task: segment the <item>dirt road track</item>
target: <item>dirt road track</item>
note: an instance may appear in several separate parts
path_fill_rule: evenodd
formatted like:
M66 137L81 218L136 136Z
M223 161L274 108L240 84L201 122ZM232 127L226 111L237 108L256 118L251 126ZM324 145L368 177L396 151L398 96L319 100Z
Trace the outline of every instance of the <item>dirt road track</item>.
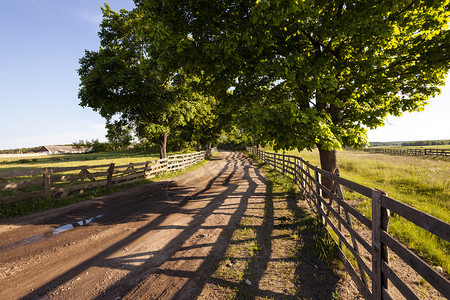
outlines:
M265 179L243 154L223 151L220 156L195 171L170 179L145 185L69 206L23 217L0 221L0 299L95 299L138 298L144 299L167 298L193 298L199 295L206 281L209 270L228 244L227 236L239 222L250 197L265 198ZM88 224L93 217L98 217L87 226L80 226L59 234L54 229L86 220Z

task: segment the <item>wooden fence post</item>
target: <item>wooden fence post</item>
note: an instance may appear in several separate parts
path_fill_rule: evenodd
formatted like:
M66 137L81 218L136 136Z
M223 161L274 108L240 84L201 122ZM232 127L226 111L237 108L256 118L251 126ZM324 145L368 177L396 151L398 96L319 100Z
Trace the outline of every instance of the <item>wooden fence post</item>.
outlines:
M294 172L293 170L294 181L297 186L299 186L298 177L297 175L298 169L297 157L294 157L293 162L294 167L293 165Z
M283 157L282 155L283 159L282 174L285 174L286 168L285 154L283 152Z
M106 188L109 188L112 184L112 179L114 171L114 168L115 164L113 163L111 163L107 171L107 177ZM144 173L145 175L145 170ZM146 166L147 168L147 165Z
M51 197L51 168L43 168L43 193L45 198L50 199Z
M382 231L387 231L389 223L389 219L390 215L388 210L381 205L381 201L382 195L387 195L385 192L374 189L372 192L372 247L373 249L372 266L373 277L372 288L373 299L382 299L383 295L383 289L388 289L388 282L387 277L383 274L381 269L382 261L385 261L388 265L388 251L387 246L384 245L381 240L381 235Z
M299 162L299 166L298 164L299 172L299 180L301 188L301 191L304 196L305 194L305 190L303 178L303 163L300 157Z
M318 198L322 196L322 190L319 186L319 182L320 184L322 182L321 178L321 174L317 171L317 166L314 166L314 171L315 177L314 175L315 180L316 190L316 208L319 215L320 219L323 224L326 224L325 218L326 217L322 215L323 208L323 204L321 200Z
M149 167L148 169L149 163L148 161L147 161L144 168L144 179L147 179L148 173Z
M167 172L168 171L169 171L168 167L169 169L169 158L166 158L165 162L163 166L165 166Z

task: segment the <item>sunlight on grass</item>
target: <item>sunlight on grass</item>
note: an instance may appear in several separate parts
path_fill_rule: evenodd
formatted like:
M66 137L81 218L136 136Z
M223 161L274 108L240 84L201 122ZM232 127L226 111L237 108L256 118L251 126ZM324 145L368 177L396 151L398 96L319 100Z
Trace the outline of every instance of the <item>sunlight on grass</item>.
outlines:
M38 197L28 198L25 200L7 203L3 203L0 207L0 219L11 217L16 217L45 210L51 208L55 208L78 202L113 193L122 190L160 180L177 176L198 169L210 160L206 159L192 166L187 167L187 168L175 171L162 173L151 179L144 179L139 181L118 186L113 186L107 189L99 188L87 191L85 193L64 198L56 198L46 199L42 197ZM116 153L108 152L111 158L109 161L113 161ZM80 165L80 161L73 161L75 166ZM10 191L5 191L2 196L6 197ZM77 158L69 155L72 160ZM145 159L142 157L140 162ZM98 164L97 160L94 164ZM42 178L42 176L38 176L37 177Z
M358 151L347 150L338 152L338 160L342 177L366 186L383 190L387 192L390 197L419 209L447 222L450 222L450 215L448 212L450 208L450 162L440 161L415 157L392 156L380 154L375 154ZM297 155L310 162L315 165L320 165L318 151L315 150L311 151L293 151L288 154Z
M37 158L3 158L0 162L0 172L9 171L20 169L28 169L48 167L72 167L81 166L104 165L114 163L117 165L116 166L155 160L156 160L160 157L156 154L148 154L125 152L109 152L105 153L79 154L51 155L53 156L41 156Z
M115 163L116 166L155 160L159 159L159 154L155 153L151 153L137 152L133 150L127 150L123 151L108 152L94 153L70 154L65 154L30 157L10 157L0 158L0 172L22 169L27 169L49 167L69 167L82 166L101 165ZM182 152L173 152L167 154L169 155L182 154L195 151L186 151Z
M368 187L380 189L387 192L390 197L436 217L448 223L450 222L450 161L429 158L406 156L395 156L350 150L338 151L338 161L342 177ZM443 267L446 272L450 272L450 244L404 219L394 215L390 222L389 232L393 234L405 242L422 256ZM285 154L296 155L300 157L314 165L320 166L319 155L317 150L311 151L291 151ZM358 209L371 219L371 200L360 202ZM359 194L344 190L345 199L360 199Z

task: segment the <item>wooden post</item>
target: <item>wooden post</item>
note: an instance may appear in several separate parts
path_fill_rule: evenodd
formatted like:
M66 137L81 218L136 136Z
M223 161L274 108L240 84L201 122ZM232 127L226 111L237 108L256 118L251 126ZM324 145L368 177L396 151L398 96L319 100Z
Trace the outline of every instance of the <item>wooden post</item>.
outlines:
M321 200L319 200L319 196L322 196L322 191L320 187L319 188L319 183L321 183L321 174L316 170L318 169L317 166L314 166L314 171L315 177L314 175L315 180L316 190L316 208L319 215L320 219L323 224L327 224L325 222L325 216L323 216L320 208L322 208L322 212L323 210L323 205Z
M147 161L144 168L144 179L147 179L148 175L148 169L149 171L148 165L149 167L149 162Z
M51 197L51 168L43 168L43 194L45 198L50 199Z
M276 172L277 169L277 160L276 162L277 157L275 153L274 152L272 156L273 158L273 167Z
M388 289L388 281L386 276L382 272L381 267L383 259L388 265L388 249L381 241L381 234L383 230L387 232L390 214L388 210L381 205L381 201L382 195L387 195L386 192L374 189L372 192L372 246L373 250L372 265L373 278L372 285L372 289L373 299L382 299L383 293L383 289Z
M168 170L169 164L169 160L168 157L165 161L165 163L161 166L165 166L163 167L164 169L165 167L166 171L170 171Z
M300 179L301 187L303 195L305 195L305 193L306 187L305 189L304 174L303 172L304 168L304 164L302 160L300 160L300 166L299 164L300 170Z
M293 174L294 172L294 183L298 186L299 186L298 177L297 175L298 169L297 157L294 157L293 163L294 165L293 170L294 168Z
M282 158L283 156L283 161L282 174L285 174L286 168L285 163L286 163L285 159L285 155L283 152Z
M112 179L114 171L114 168L115 164L113 163L111 163L108 169L107 173L107 177L106 188L109 188L112 184Z

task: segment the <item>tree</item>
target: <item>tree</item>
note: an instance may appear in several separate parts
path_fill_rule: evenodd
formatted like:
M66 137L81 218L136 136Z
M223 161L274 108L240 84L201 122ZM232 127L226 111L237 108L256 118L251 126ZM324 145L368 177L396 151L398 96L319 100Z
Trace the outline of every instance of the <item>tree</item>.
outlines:
M99 139L94 139L90 142L90 152L95 153L102 152L106 152L111 150L108 144L109 143L103 143L98 140Z
M186 140L191 141L195 141L196 143L197 150L210 149L212 144L217 143L222 129L224 127L223 116L223 112L221 112L218 101L213 97L204 97L201 107L197 111L194 118L180 129L183 133ZM231 120L225 120L228 122Z
M107 132L106 136L112 148L116 150L120 149L124 149L131 145L133 139L132 130L133 129L119 121L114 122L107 122L106 126Z
M113 119L122 124L135 128L141 137L145 136L149 138L158 137L161 158L167 157L166 145L171 129L184 124L192 117L197 107L197 95L191 91L188 85L191 79L186 79L182 70L162 69L157 62L157 57L151 56L147 49L146 39L138 25L142 18L142 12L137 10L114 12L106 3L103 12L103 18L99 35L102 47L97 51L86 51L84 56L80 60L80 67L78 71L81 81L79 92L80 106L90 106L110 123Z
M73 142L72 144L74 148L79 150L83 147L85 146L85 142L82 140L77 141L79 142Z
M281 149L318 147L322 168L333 173L339 173L336 151L344 146L360 147L366 144L367 129L382 126L386 115L401 115L404 111L421 111L428 99L438 93L449 69L450 37L448 29L450 7L448 1L391 0L387 1L337 1L321 0L289 1L270 0L248 1L204 1L142 0L135 3L144 12L146 20L158 20L153 38L160 61L166 64L175 53L182 58L177 60L187 71L204 74L205 86L219 98L232 91L228 100L233 102L240 113L242 122L257 141L273 141L275 148Z

